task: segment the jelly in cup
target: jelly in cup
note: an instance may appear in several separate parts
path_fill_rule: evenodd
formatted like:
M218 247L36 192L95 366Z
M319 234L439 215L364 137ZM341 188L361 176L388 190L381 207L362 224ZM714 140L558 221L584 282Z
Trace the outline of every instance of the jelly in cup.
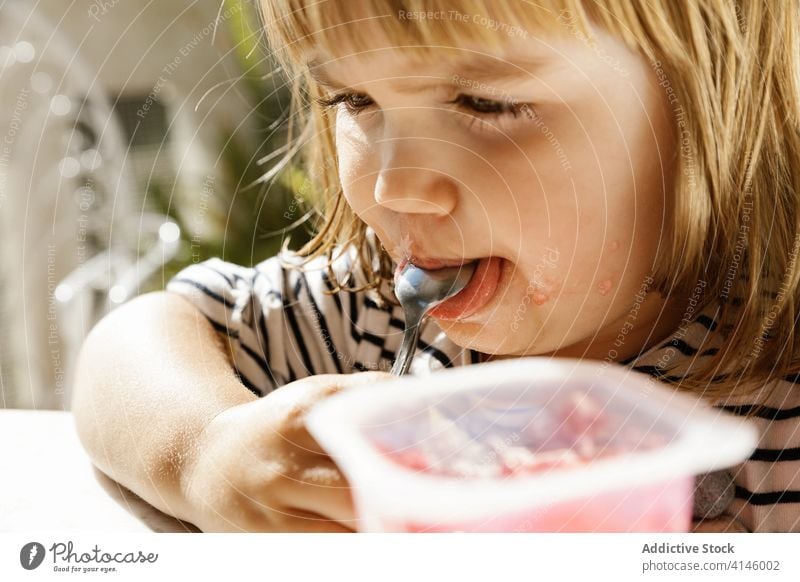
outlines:
M309 430L342 469L351 484L362 531L426 532L437 531L612 531L667 532L688 531L691 522L693 475L734 465L748 458L756 443L756 430L745 421L714 409L692 397L678 393L650 377L619 366L568 359L526 358L488 363L442 371L425 377L408 377L342 392L315 407L309 415Z

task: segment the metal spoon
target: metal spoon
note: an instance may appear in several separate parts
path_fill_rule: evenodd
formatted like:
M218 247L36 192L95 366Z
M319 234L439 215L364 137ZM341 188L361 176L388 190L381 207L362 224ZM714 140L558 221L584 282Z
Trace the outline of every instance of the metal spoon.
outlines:
M405 317L405 329L401 347L398 353L391 371L392 375L404 375L410 367L419 338L421 323L429 310L462 290L468 283L476 268L475 262L453 267L431 270L422 269L409 262L395 278L395 293L404 311Z

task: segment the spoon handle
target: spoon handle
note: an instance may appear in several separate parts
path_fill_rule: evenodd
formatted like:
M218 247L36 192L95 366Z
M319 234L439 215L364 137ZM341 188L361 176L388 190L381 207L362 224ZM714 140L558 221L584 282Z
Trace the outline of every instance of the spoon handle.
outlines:
M421 319L414 322L407 322L404 332L401 346L391 370L392 375L400 376L404 375L408 372L414 356L420 333L420 329Z

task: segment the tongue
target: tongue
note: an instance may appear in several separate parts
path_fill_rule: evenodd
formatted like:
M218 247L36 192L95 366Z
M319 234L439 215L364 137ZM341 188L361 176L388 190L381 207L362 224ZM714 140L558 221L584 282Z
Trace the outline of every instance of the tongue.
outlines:
M500 273L500 259L496 257L488 257L480 260L473 275L465 288L459 293L430 310L429 315L435 318L448 319L464 318L474 312L487 303L494 293L496 289Z

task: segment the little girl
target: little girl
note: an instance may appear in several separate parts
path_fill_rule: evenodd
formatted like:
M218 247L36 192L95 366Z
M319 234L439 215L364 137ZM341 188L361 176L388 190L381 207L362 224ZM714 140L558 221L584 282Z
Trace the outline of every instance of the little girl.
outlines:
M401 340L404 316L392 295L393 271L407 260L428 270L475 261L477 269L466 289L434 310L423 329L413 375L494 359L530 356L584 358L650 373L678 390L691 391L732 413L751 417L763 436L750 461L712 477L722 484L695 514L697 531L800 531L800 372L795 324L798 315L800 198L800 20L796 2L713 0L542 0L538 1L376 0L367 1L265 0L262 4L268 37L294 90L290 152L313 185L321 219L310 245L247 267L212 260L191 266L168 283L167 292L142 296L110 314L91 332L82 352L74 408L82 441L99 468L162 510L211 531L349 531L357 528L349 489L338 468L305 430L305 414L315 402L351 385L385 381Z

